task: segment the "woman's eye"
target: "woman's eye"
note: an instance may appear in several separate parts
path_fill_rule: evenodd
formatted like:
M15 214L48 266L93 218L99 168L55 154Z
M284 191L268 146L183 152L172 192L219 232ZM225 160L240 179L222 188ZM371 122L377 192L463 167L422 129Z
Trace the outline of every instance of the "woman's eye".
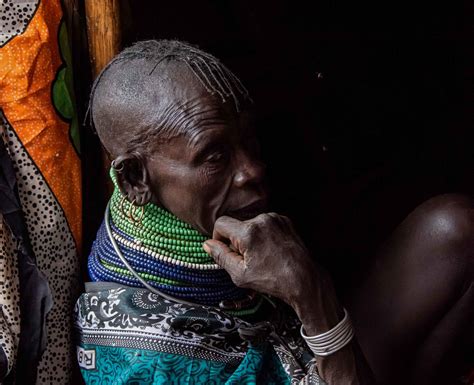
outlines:
M219 152L214 152L206 157L206 162L215 163L219 162L225 159L225 153L222 151L217 151Z

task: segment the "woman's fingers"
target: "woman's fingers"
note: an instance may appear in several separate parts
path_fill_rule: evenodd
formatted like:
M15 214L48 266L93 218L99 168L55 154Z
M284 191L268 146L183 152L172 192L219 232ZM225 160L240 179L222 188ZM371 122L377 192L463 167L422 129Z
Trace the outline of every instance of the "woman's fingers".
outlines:
M228 240L236 246L235 241L241 237L242 233L245 228L245 223L234 218L227 216L220 216L216 221L214 226L213 235L213 239L226 242Z
M292 228L291 221L287 218L274 213L263 213L254 218L243 221L230 217L224 216L217 219L214 226L213 239L206 241L203 248L211 255L218 265L227 270L236 286L245 287L276 296L287 302L295 296L294 292L299 291L298 285L286 285L285 283L311 278L314 274L308 267L309 254L301 240Z
M243 256L239 254L231 249L227 245L220 241L213 239L205 242L203 246L204 250L214 259L217 264L228 272L231 276L235 284L243 274L244 266L244 261Z

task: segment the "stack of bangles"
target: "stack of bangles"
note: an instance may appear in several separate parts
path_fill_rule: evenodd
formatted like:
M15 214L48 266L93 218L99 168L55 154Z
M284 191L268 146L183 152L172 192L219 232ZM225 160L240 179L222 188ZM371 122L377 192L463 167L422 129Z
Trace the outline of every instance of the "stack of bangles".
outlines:
M346 310L344 309L344 317L338 324L328 331L318 335L310 336L305 335L302 324L300 331L301 335L306 342L308 346L316 356L321 356L323 357L331 355L341 349L349 343L354 335L354 331Z

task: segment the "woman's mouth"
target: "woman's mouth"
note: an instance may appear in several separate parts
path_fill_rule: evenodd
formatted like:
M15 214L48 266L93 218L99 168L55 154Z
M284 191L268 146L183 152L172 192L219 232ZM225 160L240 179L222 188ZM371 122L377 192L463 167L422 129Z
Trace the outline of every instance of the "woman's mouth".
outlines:
M251 219L267 211L267 203L265 199L261 199L239 209L226 212L226 215L238 219L242 221Z

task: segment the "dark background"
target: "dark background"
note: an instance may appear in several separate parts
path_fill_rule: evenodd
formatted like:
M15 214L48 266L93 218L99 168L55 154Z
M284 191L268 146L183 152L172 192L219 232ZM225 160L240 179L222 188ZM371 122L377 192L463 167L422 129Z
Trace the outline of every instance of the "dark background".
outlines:
M472 144L473 102L472 85L474 65L472 23L474 14L471 2L439 5L421 3L385 2L349 3L323 2L220 0L158 2L136 0L122 3L125 46L142 39L178 38L195 44L218 57L239 76L250 91L257 105L260 138L269 173L273 210L290 215L316 256L335 276L339 284L354 279L367 268L365 262L411 210L423 201L438 194L455 192L472 193L474 184ZM105 203L104 183L100 171L100 145L88 126L83 130L85 257L99 225ZM83 74L81 94L83 112L91 80Z

